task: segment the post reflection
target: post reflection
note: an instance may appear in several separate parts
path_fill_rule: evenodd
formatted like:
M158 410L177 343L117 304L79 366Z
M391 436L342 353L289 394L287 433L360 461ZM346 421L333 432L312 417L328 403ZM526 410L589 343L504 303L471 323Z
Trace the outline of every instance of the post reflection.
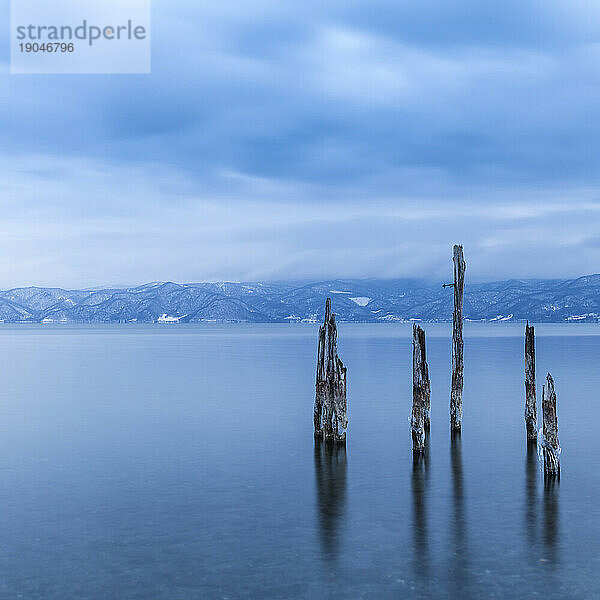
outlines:
M429 579L429 534L427 520L427 492L429 472L428 448L426 444L425 453L413 453L412 477L411 482L412 486L413 516L412 522L414 567L415 577L422 585L427 586Z
M524 530L527 538L530 543L535 541L537 529L537 512L536 508L537 500L537 482L539 475L539 466L537 445L535 441L528 441L527 445L526 466L524 520Z
M559 477L545 475L544 480L543 513L543 541L550 560L555 561L558 556L557 548L559 537Z
M451 436L451 445L450 449L451 459L453 514L451 530L451 542L452 546L451 559L451 579L453 587L454 597L464 597L469 592L470 586L468 567L467 528L465 513L465 507L461 437L461 432L453 432Z
M320 539L322 552L325 557L330 560L337 560L340 532L340 523L345 512L346 498L346 482L347 460L345 443L330 441L315 440L314 456L315 468Z

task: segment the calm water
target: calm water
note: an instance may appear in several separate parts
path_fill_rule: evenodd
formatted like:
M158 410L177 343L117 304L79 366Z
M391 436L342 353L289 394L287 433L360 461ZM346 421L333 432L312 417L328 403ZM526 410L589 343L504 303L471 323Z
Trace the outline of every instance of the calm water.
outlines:
M465 344L464 426L461 441L451 444L448 431L450 341L447 326L427 326L432 390L432 426L428 461L413 466L408 421L411 398L411 339L408 325L340 325L340 355L349 368L349 431L346 451L314 446L312 431L316 329L311 326L0 327L0 598L65 599L362 598L600 598L600 435L600 325L539 326L537 343L538 389L549 369L557 386L562 475L559 485L545 487L535 454L525 446L522 326L467 324Z

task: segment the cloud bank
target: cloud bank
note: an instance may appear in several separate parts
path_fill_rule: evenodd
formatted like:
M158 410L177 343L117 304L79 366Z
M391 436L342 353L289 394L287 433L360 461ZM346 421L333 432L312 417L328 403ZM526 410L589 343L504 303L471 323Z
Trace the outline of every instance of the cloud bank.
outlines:
M154 0L152 76L9 76L6 61L1 73L5 101L0 108L0 204L3 215L0 240L0 287L28 284L78 286L171 279L180 281L344 277L445 277L450 271L451 243L464 243L471 277L484 280L511 277L567 277L600 271L599 118L600 107L599 42L600 11L583 2L439 2L305 2L300 5L263 0L251 4L235 1L197 3Z

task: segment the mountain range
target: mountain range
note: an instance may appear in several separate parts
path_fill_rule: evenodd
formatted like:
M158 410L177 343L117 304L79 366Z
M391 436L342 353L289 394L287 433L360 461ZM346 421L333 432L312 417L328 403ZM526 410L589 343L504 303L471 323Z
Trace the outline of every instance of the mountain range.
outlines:
M0 321L7 323L37 323L60 322L90 323L155 322L173 323L224 322L315 322L322 319L325 297L332 297L334 310L339 321L358 322L388 322L418 320L433 322L452 320L453 289L417 280L339 279L314 282L208 283L179 284L168 282L160 282L125 288L69 290L57 288L26 287L0 291ZM598 322L600 318L600 275L591 275L580 278L565 280L511 280L487 283L465 284L464 313L466 319L488 321L515 321L528 319L533 322Z

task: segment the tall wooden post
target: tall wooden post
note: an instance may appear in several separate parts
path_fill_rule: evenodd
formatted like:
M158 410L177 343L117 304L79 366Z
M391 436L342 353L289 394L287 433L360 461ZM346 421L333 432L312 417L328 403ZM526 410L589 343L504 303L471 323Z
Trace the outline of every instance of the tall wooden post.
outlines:
M428 371L428 366L426 358L426 343L424 330L419 326L413 323L413 399L411 419L411 427L413 452L423 452L425 449L425 433L429 430L430 422L430 383Z
M555 476L560 475L560 463L559 458L561 450L558 437L558 430L556 406L556 395L552 376L548 372L546 382L543 388L542 402L543 422L543 430L544 440L543 444L544 470L546 475Z
M534 327L527 322L525 334L525 390L526 394L525 407L525 421L528 441L535 441L537 438L537 422L535 366L535 336Z
M463 254L463 246L455 245L453 251L454 273L454 303L452 349L452 380L450 410L451 431L461 431L462 421L463 365L463 355L464 345L462 332L463 328L463 304L464 280L466 265Z
M326 299L324 324L319 329L317 358L316 389L314 411L314 428L315 438L329 440L342 441L346 440L346 430L348 422L346 392L347 369L337 355L337 328L334 315L331 311L331 298Z

